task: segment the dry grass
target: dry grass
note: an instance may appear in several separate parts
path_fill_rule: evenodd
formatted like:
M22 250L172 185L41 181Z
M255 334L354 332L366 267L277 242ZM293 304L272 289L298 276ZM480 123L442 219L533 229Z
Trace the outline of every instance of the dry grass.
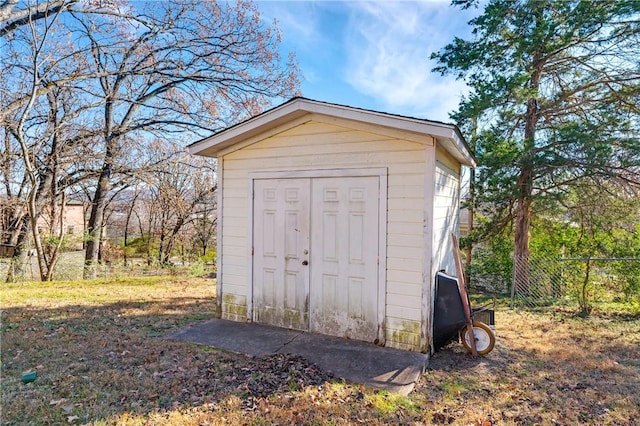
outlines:
M640 320L634 319L595 317L581 320L566 313L516 313L507 310L496 312L498 344L490 355L474 360L455 343L434 355L429 368L410 397L402 397L337 382L299 388L263 397L252 397L236 373L256 365L251 358L161 338L187 324L213 315L215 288L211 280L139 279L132 280L10 285L2 286L2 379L0 423L10 425L48 424L189 425L219 424L284 425L401 424L512 425L593 424L640 425ZM33 368L39 373L35 383L22 384L20 374ZM270 375L257 371L251 380L258 381Z
M418 391L431 392L442 407L439 411L461 424L480 424L480 420L495 424L598 424L635 425L640 423L640 321L599 318L580 319L566 314L537 314L503 311L496 314L498 341L496 349L488 356L479 360L472 360L455 345L433 357L429 371Z

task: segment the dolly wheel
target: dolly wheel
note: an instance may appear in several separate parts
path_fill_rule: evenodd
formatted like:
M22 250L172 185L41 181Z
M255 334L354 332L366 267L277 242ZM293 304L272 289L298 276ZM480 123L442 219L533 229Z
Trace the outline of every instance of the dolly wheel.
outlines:
M477 352L480 355L486 355L494 348L495 342L495 336L489 326L479 321L473 321L473 331ZM471 353L471 349L470 334L466 325L460 332L460 338L465 349Z

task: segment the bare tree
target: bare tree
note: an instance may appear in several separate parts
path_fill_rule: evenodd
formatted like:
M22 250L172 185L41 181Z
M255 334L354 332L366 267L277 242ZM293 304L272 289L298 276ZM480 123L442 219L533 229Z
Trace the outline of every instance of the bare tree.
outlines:
M203 203L196 213L196 217L192 225L194 241L198 242L198 247L193 246L193 250L199 249L201 255L206 256L209 249L215 242L217 222L217 204L215 198L215 194L212 194L210 201Z
M19 193L18 187L30 189L33 200L30 214L16 213L16 224L24 217L36 222L47 199L52 212L66 189L82 183L90 198L90 204L85 259L87 277L91 277L98 257L108 203L114 193L137 179L141 170L150 170L147 153L153 140L192 140L260 111L275 98L295 95L297 86L296 68L291 59L281 59L278 54L279 35L276 29L262 22L254 5L249 2L226 3L184 1L127 4L123 1L107 2L110 9L92 9L88 1L67 1L62 9L48 8L43 17L31 8L28 22L12 26L9 37L0 39L3 63L11 64L11 72L0 77L0 121L6 130L5 143L12 144L12 153L19 153L23 179L13 179L11 195ZM24 9L14 2L0 3L4 14L17 19L17 12ZM15 236L26 226L15 226ZM14 177L21 171L12 170Z
M37 255L41 279L50 279L62 244L65 191L82 180L91 178L95 173L78 159L95 157L92 141L95 137L84 124L88 111L95 107L80 95L78 85L81 81L95 77L95 73L87 68L86 47L76 45L64 29L64 15L69 15L74 4L80 7L73 13L82 14L91 8L91 13L108 13L107 9L96 10L90 1L13 2L7 1L0 4L3 24L0 41L0 60L6 68L0 76L0 124L4 130L2 134L4 151L2 164L3 196L12 206L12 216L2 240L16 247L15 265L10 270L19 270L22 263L27 234L31 234ZM46 228L41 221L44 212L47 219ZM43 245L41 233L46 233L47 241Z
M92 265L96 262L106 201L122 158L134 149L144 150L145 137L162 134L165 139L176 133L192 132L203 135L241 118L259 112L274 97L287 97L294 94L297 86L296 69L292 64L282 64L277 51L279 36L276 30L263 25L253 4L246 2L222 5L214 2L198 3L187 2L154 3L136 12L136 19L124 22L106 17L89 21L80 15L71 30L90 42L92 67L102 75L86 90L102 101L99 115L102 135L102 162L92 201L92 207L88 225L89 236L85 258L87 276L91 276Z
M22 159L24 177L17 192L26 192L26 211L37 256L41 280L50 280L60 247L60 241L50 250L46 250L42 242L38 221L47 197L55 192L54 180L58 159L58 144L63 130L59 125L59 105L56 92L49 92L44 102L39 102L38 88L45 84L50 68L46 53L48 34L55 25L57 14L51 20L47 20L39 31L33 24L28 27L31 44L27 58L30 72L26 73L27 78L21 83L28 101L15 113L13 121L5 120L5 144L10 152L10 137L17 142L17 153ZM10 240L19 240L27 234L21 228L27 225L26 220L17 221L16 236ZM47 152L42 162L42 171L38 169L36 152ZM40 113L39 108L43 103L51 107L44 114ZM51 223L59 223L58 235L62 234L63 223L59 220ZM41 145L45 140L49 142L46 148ZM5 185L10 192L11 182ZM64 197L60 203L64 207ZM24 208L16 217L24 213Z
M32 2L28 1L24 5L18 0L5 0L0 3L0 36L5 36L13 32L19 27L32 24L34 21L48 17L53 16L74 4L78 3L78 0L55 0L40 2Z
M183 154L171 160L163 163L162 167L155 171L150 189L154 202L151 206L155 207L151 214L155 219L155 229L151 231L158 237L158 252L157 259L160 264L168 264L178 238L187 228L191 228L203 217L203 213L210 210L214 203L214 194L217 187L214 164L211 159L195 158Z

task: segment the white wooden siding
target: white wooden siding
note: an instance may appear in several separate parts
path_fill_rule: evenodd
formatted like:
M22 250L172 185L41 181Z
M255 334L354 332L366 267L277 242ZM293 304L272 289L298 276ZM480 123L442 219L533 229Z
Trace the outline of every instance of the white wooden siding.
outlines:
M459 216L460 174L459 165L447 155L445 151L438 149L436 158L434 206L433 237L434 260L437 270L444 269L452 275L456 275L450 235L452 233L458 234Z
M420 342L421 301L424 207L425 145L376 134L374 126L368 131L350 129L347 122L340 126L310 121L225 155L223 164L225 181L222 204L224 224L223 237L224 244L220 266L223 278L222 316L238 320L238 302L246 298L251 279L248 275L251 252L247 229L250 225L249 174L258 171L283 171L348 168L385 167L388 171L388 210L386 298L386 344L393 347L418 350ZM231 305L225 306L227 299Z

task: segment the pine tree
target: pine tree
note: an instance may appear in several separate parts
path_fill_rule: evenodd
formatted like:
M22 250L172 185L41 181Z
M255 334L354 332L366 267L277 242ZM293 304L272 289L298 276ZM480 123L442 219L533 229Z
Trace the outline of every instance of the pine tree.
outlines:
M476 174L476 201L491 205L492 229L498 230L510 225L514 227L515 284L526 290L529 282L529 234L532 218L536 211L561 197L568 188L583 180L621 180L631 185L640 185L640 2L632 0L584 1L490 0L481 15L469 22L473 29L473 39L468 41L457 38L431 57L439 62L435 70L443 74L453 74L467 82L471 90L453 117L465 129L477 122L477 153L480 167ZM454 4L464 9L478 6L475 0L454 0Z

